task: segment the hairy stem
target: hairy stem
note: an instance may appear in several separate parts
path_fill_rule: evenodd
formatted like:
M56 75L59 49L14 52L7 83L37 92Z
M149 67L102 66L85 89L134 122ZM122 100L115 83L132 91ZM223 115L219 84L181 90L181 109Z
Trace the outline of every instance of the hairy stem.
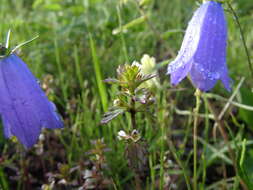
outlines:
M136 129L137 129L136 118L135 102L134 98L132 96L131 103L131 110L129 111L131 116L131 125L133 130ZM142 189L141 186L141 180L139 175L138 172L134 172L135 174L135 186L136 190L140 190ZM134 93L131 94L134 96Z

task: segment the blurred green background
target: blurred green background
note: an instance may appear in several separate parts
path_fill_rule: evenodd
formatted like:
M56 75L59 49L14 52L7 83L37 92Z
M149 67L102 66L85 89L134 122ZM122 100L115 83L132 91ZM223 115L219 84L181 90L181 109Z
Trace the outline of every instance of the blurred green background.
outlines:
M0 9L0 38L3 43L8 30L11 29L11 47L39 35L38 39L23 48L18 52L20 56L28 65L40 82L50 99L54 101L65 122L65 128L60 131L45 131L45 140L41 140L37 146L27 152L14 140L5 140L0 131L0 189L65 189L75 189L83 187L87 182L85 176L99 161L96 150L101 149L99 142L93 141L103 138L106 149L99 158L103 157L104 167L98 172L101 178L99 183L103 184L105 189L134 189L133 175L124 158L124 143L117 140L117 132L129 125L129 118L125 117L117 119L106 126L99 125L103 114L112 103L111 100L115 97L116 87L103 84L102 79L115 76L118 65L139 60L145 54L155 57L159 71L159 77L162 88L156 90L157 102L154 110L157 118L154 122L140 114L137 122L143 136L149 144L149 165L150 169L144 189L187 189L183 174L191 175L191 158L192 148L191 135L192 117L176 115L174 110L176 106L182 109L191 111L194 104L193 88L187 79L181 83L178 88L186 88L185 93L171 90L169 83L169 77L165 75L166 64L175 57L180 47L187 24L196 8L200 2L193 0L43 0L1 0ZM227 64L235 87L242 76L247 77L236 100L243 104L253 105L253 95L251 91L253 80L250 76L247 59L238 28L228 7L224 5L227 18L229 35ZM253 124L253 116L251 112L235 108L231 108L225 118L228 124L232 128L231 132L239 143L246 137L251 144ZM253 32L252 28L253 14L253 0L235 0L231 3L239 16L249 50L253 55ZM222 176L217 170L217 175L212 175L219 164L224 163L222 157L216 156L207 167L206 180L200 181L200 188L205 189L220 189L220 183L215 183L223 180ZM229 98L229 94L218 84L212 92ZM234 175L229 169L232 166L225 162L228 169L228 179ZM222 108L224 102L214 101L218 108ZM248 164L248 177L253 176L253 171ZM223 146L221 142L212 142L212 146L218 146ZM237 181L227 181L228 189ZM247 154L251 155L248 162L253 158L252 152L249 147ZM208 121L202 120L201 125L206 128ZM216 154L211 149L208 155ZM170 141L174 141L175 147L170 145ZM242 150L238 148L237 152L239 156ZM203 138L205 133L201 131ZM201 169L199 176L203 174Z

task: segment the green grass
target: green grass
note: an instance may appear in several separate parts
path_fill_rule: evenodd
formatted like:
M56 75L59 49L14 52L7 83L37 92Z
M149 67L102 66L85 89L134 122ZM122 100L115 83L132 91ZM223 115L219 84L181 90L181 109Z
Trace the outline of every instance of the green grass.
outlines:
M54 178L58 189L75 189L84 185L83 174L97 164L102 165L96 174L102 175L102 179L110 181L109 189L135 189L134 174L128 166L127 161L124 155L125 143L117 139L118 130L130 129L130 117L124 115L105 125L99 124L104 112L113 104L112 100L116 97L117 87L105 84L102 80L111 77L115 77L118 65L140 59L146 53L156 58L158 64L170 60L174 57L179 49L183 36L183 31L197 6L196 1L192 0L151 0L141 9L137 7L134 0L128 0L124 5L118 0L2 0L0 8L0 38L4 42L7 31L12 30L10 45L14 46L39 34L39 38L20 50L19 55L27 64L37 78L44 84L47 77L51 75L52 79L48 87L49 91L48 96L56 105L65 122L65 129L56 131L44 130L45 138L43 142L43 154L38 154L39 147L26 151L14 140L4 140L1 129L0 134L0 189L7 190L25 190L34 189L50 183L48 173L57 174ZM154 107L155 119L151 119L143 114L137 114L137 122L138 128L148 145L148 161L150 169L142 189L169 189L175 184L178 190L192 189L193 164L193 144L192 137L194 97L194 90L189 82L185 79L178 87L187 89L183 91L173 91L169 83L169 77L164 74L166 69L166 65L159 69L159 77L161 84L161 88L155 90L156 102ZM207 119L209 112L207 102L203 100L200 112L204 117L200 117L198 126L199 134L198 144L199 150L197 177L199 189L239 189L239 175L248 186L252 188L253 171L252 164L253 159L252 142L253 117L251 112L234 105L229 108L223 118L224 124L229 135L229 142L234 152L238 167L238 173L234 174L228 146L217 129L217 138L214 137L214 119ZM253 106L251 89L253 80L250 75L247 63L247 58L240 37L239 30L231 14L227 12L227 19L229 31L228 52L227 61L230 74L234 81L234 88L239 82L242 77L247 77L233 101L242 104ZM253 55L252 6L252 0L233 1L232 5L238 12L248 47ZM214 96L208 98L215 108L218 115L226 103L221 99ZM211 92L227 99L232 95L224 91L220 83ZM93 141L103 138L106 148L101 156L96 151L100 150ZM66 179L66 185L59 185L58 181ZM185 111L178 113L177 109Z

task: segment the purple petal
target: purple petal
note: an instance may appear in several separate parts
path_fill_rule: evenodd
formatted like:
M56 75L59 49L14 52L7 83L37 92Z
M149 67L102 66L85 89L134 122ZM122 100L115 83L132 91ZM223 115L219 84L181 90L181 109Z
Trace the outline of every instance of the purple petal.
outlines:
M222 77L229 78L228 75L226 65L226 48L227 34L226 23L223 9L220 3L210 1L204 4L208 4L208 10L206 13L203 24L201 28L201 33L197 51L195 52L194 59L194 65L190 73L191 78L193 83L196 87L201 89L205 91L210 90L215 84L217 80L221 80ZM229 82L223 85L229 90ZM227 80L230 81L230 79Z
M4 134L6 138L8 138L12 137L11 129L11 125L10 122L5 118L7 117L2 117L2 120L4 128Z
M4 88L5 94L9 97L7 102L4 107L1 114L4 122L5 127L9 126L11 134L17 137L26 147L30 147L37 142L40 132L42 127L49 128L60 128L64 125L61 120L57 114L53 105L47 98L37 82L36 78L32 74L29 70L25 63L19 58L13 54L1 61L1 68ZM0 99L4 98L1 94ZM8 137L8 133L6 136Z
M189 62L190 63L182 66L172 73L171 74L171 83L174 87L176 85L187 76L188 72L191 70L192 64L193 63Z
M228 75L228 70L226 64L226 57L227 29L225 17L223 9L220 3L209 1L202 4L196 11L193 17L189 23L181 48L178 55L174 61L168 66L168 74L171 74L171 83L175 85L179 83L187 74L189 72L192 82L195 87L200 89L204 91L207 91L214 87L217 81L217 80L221 80L224 86L228 90L230 90L230 86L231 80Z
M8 138L10 138L12 136L11 132L11 128L10 124L7 120L6 117L3 116L5 112L11 109L11 100L7 89L5 84L5 80L3 76L2 68L3 64L2 59L0 62L0 112L4 128L4 135Z
M190 72L191 80L194 85L202 91L207 91L213 88L217 82L217 79L213 78L212 80L211 78L211 74L210 76L207 74L201 71L197 65L198 64L193 64L193 65ZM208 75L209 77L206 76Z
M171 63L168 66L167 70L167 74L169 74L175 71L181 67L187 64L191 61L194 54L198 47L198 45L200 38L200 31L201 33L200 27L202 24L204 17L205 13L207 10L208 6L204 5L200 7L202 8L198 8L195 12L190 22L189 23L187 28L185 34L182 45L175 60Z

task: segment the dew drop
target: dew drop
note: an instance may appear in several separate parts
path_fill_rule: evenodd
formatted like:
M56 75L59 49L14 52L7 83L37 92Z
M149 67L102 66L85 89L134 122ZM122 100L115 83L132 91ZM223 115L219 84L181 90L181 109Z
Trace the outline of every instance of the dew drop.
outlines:
M217 73L213 73L213 78L215 79L219 79L220 78L220 74L216 72Z
M39 79L37 79L36 81L41 87L41 83Z

